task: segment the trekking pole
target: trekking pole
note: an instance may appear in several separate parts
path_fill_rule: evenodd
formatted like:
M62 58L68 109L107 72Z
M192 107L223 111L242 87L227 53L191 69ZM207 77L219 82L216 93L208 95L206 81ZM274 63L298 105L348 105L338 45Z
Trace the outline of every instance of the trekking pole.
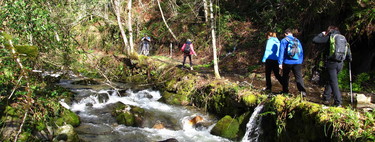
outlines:
M350 89L351 101L352 106L353 104L353 99L352 86L352 80L351 67L351 62L349 62L349 75L350 79L349 77L350 81Z

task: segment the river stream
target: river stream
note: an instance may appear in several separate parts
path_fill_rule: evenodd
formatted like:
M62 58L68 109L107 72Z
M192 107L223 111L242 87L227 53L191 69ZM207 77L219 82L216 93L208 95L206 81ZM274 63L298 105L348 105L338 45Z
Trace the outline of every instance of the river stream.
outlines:
M122 88L128 88L121 93L105 84L87 85L76 85L71 83L76 80L61 80L60 85L69 89L76 93L74 99L71 103L67 103L63 100L59 101L63 106L71 110L79 115L81 122L81 124L75 129L82 141L93 142L150 142L161 141L169 139L173 139L182 142L225 142L230 140L216 136L210 134L210 131L214 126L216 119L208 114L188 107L176 106L169 105L158 101L162 96L158 90L145 89L135 90L125 84L118 84L115 86L122 86ZM142 127L132 127L118 124L116 120L111 114L116 103L122 103L128 105L136 106L144 109L146 113ZM189 124L188 121L195 116L200 116L209 124L213 124L206 127L196 127ZM152 128L157 124L163 124L164 128Z

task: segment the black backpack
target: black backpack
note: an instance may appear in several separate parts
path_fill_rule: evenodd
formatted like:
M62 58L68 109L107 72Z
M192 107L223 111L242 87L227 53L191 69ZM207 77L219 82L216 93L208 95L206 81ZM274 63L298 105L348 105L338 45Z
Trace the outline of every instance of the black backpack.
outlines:
M330 47L329 56L328 58L335 61L344 61L346 57L348 50L349 46L345 37L346 36L344 36L340 34L332 34L330 37Z
M186 54L190 54L190 50L191 50L190 44L186 44L184 50L185 55Z

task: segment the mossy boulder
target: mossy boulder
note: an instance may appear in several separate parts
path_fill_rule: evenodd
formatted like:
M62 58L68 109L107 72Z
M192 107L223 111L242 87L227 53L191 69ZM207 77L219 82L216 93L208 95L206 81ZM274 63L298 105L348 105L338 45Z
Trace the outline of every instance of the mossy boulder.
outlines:
M80 122L80 119L78 115L71 111L67 109L65 109L60 116L62 117L58 118L57 117L56 124L59 126L63 126L65 124L69 124L75 127L79 126Z
M169 92L168 91L164 91L163 94L163 96L161 100L162 101L168 104L177 105L187 105L189 102L187 95L183 95Z
M253 94L249 94L243 97L242 98L244 103L248 106L255 106L257 103L257 96Z
M36 46L24 45L14 45L14 47L18 53L22 54L26 54L29 57L37 57L37 56L39 52L38 53L38 48Z
M145 110L139 107L135 106L126 105L122 103L117 103L115 108L112 112L112 116L114 116L119 124L123 124L127 126L131 126L138 127L142 126L143 120L143 116L145 112Z
M232 117L228 115L219 120L212 130L211 129L211 134L219 136L230 139L234 139L238 137L237 136L239 131L239 125L240 127L238 120L232 118Z
M72 125L66 124L68 125L65 125L58 127L56 131L55 132L55 137L53 141L60 141L71 142L75 142L80 141L78 136L76 132L75 133L74 128Z

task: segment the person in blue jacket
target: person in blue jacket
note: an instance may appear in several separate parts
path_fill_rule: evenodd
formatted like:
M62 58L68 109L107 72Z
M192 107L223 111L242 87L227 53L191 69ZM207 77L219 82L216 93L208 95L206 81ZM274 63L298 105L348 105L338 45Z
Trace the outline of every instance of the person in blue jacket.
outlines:
M289 93L289 75L290 71L292 71L295 77L296 84L298 89L303 97L307 96L306 95L306 91L302 75L303 52L303 50L302 46L300 42L297 38L293 36L292 30L288 28L288 29L285 30L285 38L282 39L280 44L279 61L278 59L279 68L282 69L283 75L282 74L283 81L282 85L284 90L280 93ZM299 50L297 59L289 57L288 52L288 47L289 41L293 40L296 39L298 44L298 50Z
M265 67L266 83L266 88L263 90L266 91L270 92L272 91L271 74L273 70L273 72L277 80L282 84L282 78L280 74L279 73L279 69L278 64L279 54L280 42L276 36L276 33L274 32L268 32L266 35L268 40L267 40L265 52L263 57L262 62L265 63Z

